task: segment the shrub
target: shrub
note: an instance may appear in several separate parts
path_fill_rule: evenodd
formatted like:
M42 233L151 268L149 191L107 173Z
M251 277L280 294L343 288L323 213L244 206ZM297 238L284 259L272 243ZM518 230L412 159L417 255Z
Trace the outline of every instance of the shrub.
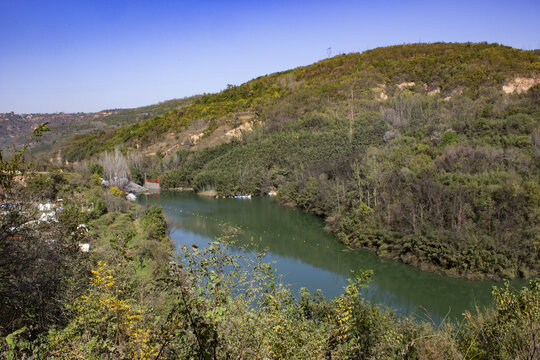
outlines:
M122 197L124 194L124 192L117 186L112 186L109 191L112 196L118 197Z
M101 178L98 174L94 173L92 176L92 179L95 185L101 185Z
M63 173L58 172L53 172L45 174L36 174L28 178L26 189L27 193L33 197L39 198L54 199L65 185L68 183Z
M540 323L540 279L530 280L528 287L522 288L519 292L509 287L508 281L502 288L494 288L493 292L496 308L486 314L471 315L468 311L465 314L467 322L461 332L460 347L470 358L489 359L536 359L540 348L540 341L538 334Z
M132 165L129 166L130 173L130 177L132 181L142 186L142 184L143 186L145 181L144 176L142 172L139 168Z
M103 198L99 197L95 197L91 199L91 203L93 204L92 213L93 218L98 218L107 212L107 206L106 202Z
M87 166L88 170L91 174L96 174L100 176L101 177L103 177L104 169L101 165L94 162L89 162Z
M151 206L143 212L141 222L145 231L146 231L151 238L159 239L163 238L166 234L167 230L167 226L166 217L164 211L160 207L156 206Z
M442 136L440 146L443 148L449 145L459 144L459 138L458 134L455 131L451 130L447 130Z

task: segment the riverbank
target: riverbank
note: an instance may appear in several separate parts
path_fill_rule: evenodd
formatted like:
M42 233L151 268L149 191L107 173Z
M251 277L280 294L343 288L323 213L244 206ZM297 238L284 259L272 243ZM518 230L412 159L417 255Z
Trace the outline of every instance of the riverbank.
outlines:
M518 278L525 279L539 277L540 273L536 272L525 272L507 273L507 276L501 276L501 273L493 272L489 273L476 271L471 271L464 268L450 268L446 267L441 264L437 265L433 260L439 261L439 259L430 259L415 254L415 249L409 245L404 251L401 247L400 243L407 243L412 244L416 242L419 247L432 247L436 250L440 249L441 244L434 244L427 242L422 243L418 241L423 235L419 233L417 239L408 238L404 240L402 234L397 233L383 232L376 229L371 230L372 237L361 237L355 231L342 226L344 220L337 217L327 218L322 214L318 214L303 207L289 198L284 198L277 194L278 203L282 206L293 208L312 213L325 221L326 225L326 229L334 235L336 240L352 248L360 250L367 250L382 258L389 259L426 271L454 278L460 278L472 280L488 280L499 281L505 278L509 279ZM196 192L191 188L177 188L169 190L178 191L193 191L199 195L208 197L225 196L213 189L209 191ZM468 265L469 261L464 255L463 263ZM460 261L453 260L456 263ZM395 248L392 244L396 244Z
M240 230L232 248L246 246L254 238L260 238L256 243L257 248L267 248L272 255L272 244L279 249L295 249L294 255L289 253L278 258L265 258L264 261L270 260L277 260L275 266L278 274L283 272L279 265L291 258L291 263L297 263L308 260L315 267L310 267L309 271L291 268L286 266L290 273L297 274L311 273L315 278L325 281L326 277L322 273L314 272L317 268L322 267L329 268L327 264L316 261L333 259L335 255L327 246L337 246L336 254L342 257L337 263L347 277L351 277L350 270L358 261L349 257L356 255L357 251L341 252L341 248L335 240L328 238L326 242L322 242L320 236L314 235L311 231L317 226L323 235L323 224L317 218L298 210L279 206L274 202L266 201L260 198L253 198L250 202L239 201L235 199L213 199L201 197L191 193L162 192L159 198L149 197L142 202L145 206L154 205L159 205L166 209L171 229L172 238L180 249L185 245L193 257L193 252L204 254L216 252L215 237L223 231L223 225L229 225ZM363 347L363 353L373 351L374 357L388 357L393 358L393 352L387 353L382 349L389 345L377 335L380 329L384 333L391 331L396 337L405 336L408 340L402 345L407 347L404 353L415 351L410 357L423 359L434 358L456 359L464 356L467 350L464 346L476 346L469 336L484 336L477 332L461 332L460 338L462 342L457 341L457 332L467 328L468 324L474 323L479 320L467 310L460 310L459 331L452 327L447 318L445 324L436 329L430 324L418 319L412 322L402 316L396 316L374 307L376 302L364 302L369 293L362 293L360 302L368 306L353 305L351 328L356 334L372 334L373 348ZM396 280L395 284L411 290L411 294L403 297L413 297L417 299L425 299L426 294L414 286L434 290L434 295L442 299L454 298L459 299L464 298L461 292L466 286L458 285L447 294L448 286L435 278L433 283L425 279L409 279L401 278ZM320 321L319 325L312 323L302 325L287 317L286 323L273 321L269 324L284 332L279 343L286 349L301 354L305 349L299 350L289 336L301 336L302 326L306 326L305 330L315 334L322 330L317 326L333 326L328 321L316 316L312 320ZM337 294L334 300L327 303L323 300L310 297L305 290L300 300L305 304L299 311L308 311L310 317L314 315L315 308L330 306L332 315L339 311L339 304L347 299L347 295L341 296ZM251 216L255 219L260 218L261 212L249 206L265 203L272 206L263 210L266 227L251 223L238 223L238 219L248 220L245 216ZM400 297L390 292L386 284L377 282L381 272L376 267L370 266L375 269L371 284L374 289L379 289L385 294L384 298L393 298ZM318 239L321 252L321 257L314 257L308 249L312 248L300 236L305 235L307 239ZM293 286L286 295L276 295L275 302L271 302L272 306L282 306L281 300L296 293L299 289ZM289 237L268 231L275 230L284 228L297 229L297 233ZM505 321L501 318L491 317L490 323L494 330L493 335L498 336L499 321ZM492 342L479 345L484 350L492 349L498 346L497 351L508 351ZM427 338L434 339L446 339L442 341L437 340L435 345L430 343L429 355L424 354ZM323 348L328 349L325 345L311 349L310 358L319 358L318 354ZM396 268L389 271L393 276L405 275L407 272ZM301 218L302 227L295 223L290 223L297 215ZM254 228L267 233L267 237L253 233ZM439 324L436 316L430 314L428 318ZM285 315L281 312L270 316L279 318ZM360 307L365 311L365 317L359 316ZM275 344L272 336L265 341L271 344ZM369 328L363 328L366 320L370 322ZM260 320L266 319L266 313L257 313L264 318ZM234 214L238 216L236 221L230 216ZM304 281L301 286L307 285L311 281ZM424 273L428 278L436 275ZM393 343L400 349L399 341ZM491 285L487 285L487 291L490 292ZM486 321L491 316L484 317L482 321ZM231 318L226 318L228 322L235 321ZM347 291L353 291L354 287L349 287ZM312 219L315 223L310 223L307 219ZM332 335L326 332L323 337ZM447 310L442 310L443 317ZM294 313L298 310L288 309ZM234 251L229 255L236 256ZM297 244L305 244L299 248ZM397 264L399 268L405 265ZM343 287L339 293L343 294ZM476 306L480 305L475 300ZM322 344L327 344L325 339ZM383 316L378 317L375 313ZM495 305L501 304L497 301ZM472 353L468 351L467 356ZM410 335L405 335L404 331Z
M337 231L328 230L336 235L337 239L344 244L353 248L370 251L379 257L401 262L406 265L437 274L454 278L459 278L480 281L492 280L495 281L500 281L506 278L494 273L489 273L473 272L454 269L449 269L436 265L432 262L426 262L420 261L417 257L413 255L414 249L404 253L397 251L388 251L388 248L380 245L362 241L353 235L347 236ZM532 274L528 273L527 276L509 276L505 279L526 279L538 277L539 274Z
M198 195L208 197L214 197L214 198L219 195L215 189L209 189L211 190L206 190L198 192Z
M142 211L120 197L113 197L100 185L82 186L92 181L76 176L64 179L62 191L55 195L71 199L58 223L58 234L68 235L59 238L66 246L53 253L48 252L56 246L39 232L30 240L41 241L37 256L50 256L58 266L60 252L71 248L77 258L62 258L61 270L75 266L84 271L78 273L82 281L73 287L46 288L46 295L53 297L46 304L39 294L24 292L25 304L36 302L36 307L12 307L23 311L14 329L12 323L0 326L0 356L8 358L112 358L121 359L172 358L303 358L318 359L368 357L372 358L461 359L468 356L487 359L489 354L504 354L511 358L526 357L537 344L531 336L540 312L540 282L518 292L505 287L494 293L496 308L480 315L466 313L462 324L458 329L449 324L438 328L429 323L397 315L392 311L373 306L365 299L363 290L375 276L368 271L357 271L342 292L332 299L300 289L299 295L277 281L271 268L258 260L251 262L232 252L224 239L214 237L205 248L190 241L180 248L171 246L163 211L160 207L148 206ZM262 199L242 200L201 198L196 211L183 211L208 230L213 227L202 224L201 219L209 218L208 205L218 202L228 205L224 215L234 214L233 204L257 204ZM277 220L283 228L295 213L306 221L306 216L324 226L315 217L293 209L284 218L280 211L287 209L269 201L278 212ZM33 312L39 313L39 306L55 306L63 318L47 317L39 318L40 326L36 327L36 317L30 316ZM85 236L93 246L87 254L69 245L70 236ZM71 225L78 224L82 216L88 217L89 233L72 233ZM57 274L56 267L40 266L38 281ZM26 259L23 252L10 252L8 265ZM1 297L2 304L10 304L19 300L12 291ZM91 213L81 211L81 204L91 200L95 206ZM18 196L37 195L36 188L17 191ZM28 272L34 267L18 267L25 281L29 281ZM291 240L272 236L275 242L282 241L286 248L292 248ZM159 197L139 195L152 201L165 199L168 195L163 191ZM225 223L210 219L209 223L221 232ZM15 233L6 238L0 233L3 246L19 235ZM301 233L309 236L309 222L307 227L292 226ZM172 206L162 206L175 214L180 212ZM31 233L24 233L21 241L29 241ZM2 225L14 218L1 216ZM239 213L240 217L258 213L249 211ZM169 217L169 224L176 224L174 217ZM190 221L183 221L182 226L190 227ZM321 257L329 259L328 249ZM238 291L238 283L244 284L242 290ZM12 308L1 306L2 312ZM225 273L224 268L236 269Z
M291 284L291 291L296 294L302 286L314 292L320 288L325 296L332 298L341 294L352 271L373 270L373 288L364 294L367 300L396 310L403 316L418 315L422 318L425 309L437 323L447 316L453 319L461 319L463 312L476 306L483 308L492 307L491 292L493 286L501 286L503 282L485 281L472 281L462 278L451 278L432 272L426 272L400 262L379 257L371 251L355 249L345 246L331 233L327 231L321 218L293 207L284 207L272 198L255 197L248 201L231 198L206 198L191 192L162 191L159 198L140 196L139 203L145 206L156 205L164 208L169 222L171 237L177 247L196 245L202 249L229 229L234 229L236 245L232 249L244 248L248 251L266 252L265 262L275 262L274 267L284 283ZM511 284L518 288L527 283L517 278Z

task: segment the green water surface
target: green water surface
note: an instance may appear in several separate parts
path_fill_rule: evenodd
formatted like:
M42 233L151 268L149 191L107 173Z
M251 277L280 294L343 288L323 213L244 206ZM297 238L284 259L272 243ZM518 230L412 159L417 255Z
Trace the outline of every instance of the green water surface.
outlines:
M236 199L218 199L202 197L190 192L163 191L159 194L140 196L138 202L144 205L159 205L165 210L171 231L171 237L176 245L197 245L202 247L221 235L225 229L233 227L239 230L237 244L258 251L268 250L265 261L273 261L278 273L282 275L282 281L290 285L295 294L301 286L312 290L321 289L328 298L342 293L352 270L374 270L373 280L364 296L373 303L392 308L404 315L425 319L430 317L436 324L446 317L452 320L459 320L466 309L474 311L477 306L481 309L492 305L491 292L493 286L502 284L492 281L477 281L448 277L423 271L395 261L380 258L367 250L351 250L337 241L335 236L325 231L323 221L318 217L293 208L278 205L276 201L270 198ZM514 286L525 285L524 281L513 281Z

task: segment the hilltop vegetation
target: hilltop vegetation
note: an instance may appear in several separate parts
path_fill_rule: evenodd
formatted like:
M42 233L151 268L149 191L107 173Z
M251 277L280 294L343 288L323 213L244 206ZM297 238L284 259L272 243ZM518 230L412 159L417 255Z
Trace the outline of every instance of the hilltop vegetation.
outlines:
M381 105L392 105L395 100L387 97L398 95L406 89L416 95L425 95L435 90L438 98L459 97L475 100L501 89L505 83L516 77L533 78L539 75L538 55L531 51L525 51L493 44L441 44L419 44L395 46L333 57L308 66L257 78L239 86L230 86L220 93L203 95L190 106L163 114L99 136L89 136L67 146L69 160L77 160L121 144L125 146L148 145L157 141L160 135L169 132L178 132L189 127L195 121L206 121L209 129L224 123L238 121L238 113L250 112L268 128L278 128L317 115L330 122L348 121L351 90L354 98L352 104L355 119L362 117L360 110L370 110L378 112ZM92 151L78 151L83 141L93 143L87 146ZM404 104L404 111L411 112L414 104Z
M204 95L191 105L113 131L75 138L63 148L63 156L70 161L84 159L119 146L125 151L150 149L158 155L148 167L163 173L160 179L163 187L193 187L197 190L215 189L221 195L250 193L258 195L277 189L280 200L323 216L341 241L352 246L369 248L381 255L397 259L416 266L458 276L491 277L537 276L540 272L539 253L540 179L540 55L495 44L450 44L438 43L393 46L354 54L341 55L307 66L258 78L239 86L231 86L217 94ZM242 138L206 148L205 144L221 126L235 127L246 121L253 123L253 130L245 132ZM183 139L192 126L205 125L201 139L196 145ZM163 136L177 134L175 146L162 142Z

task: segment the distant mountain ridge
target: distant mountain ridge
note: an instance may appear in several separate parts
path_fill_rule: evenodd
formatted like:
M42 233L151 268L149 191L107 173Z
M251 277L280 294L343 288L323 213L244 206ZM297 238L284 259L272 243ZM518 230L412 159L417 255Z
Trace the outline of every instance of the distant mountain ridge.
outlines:
M44 134L39 144L32 148L33 153L49 150L55 143L62 142L72 136L82 134L94 134L144 120L190 103L197 97L170 100L151 105L129 109L113 109L87 113L80 112L76 113L39 113L17 114L13 112L7 113L0 113L0 148L4 148L13 144L18 145L27 144L30 140L29 136L38 125L47 122L49 127L52 131Z
M89 122L94 119L104 117L118 111L104 111L97 113L36 113L30 114L0 113L0 146L5 146L14 141L17 143L30 133L37 125L48 122L52 127L65 124L72 124L84 122Z

